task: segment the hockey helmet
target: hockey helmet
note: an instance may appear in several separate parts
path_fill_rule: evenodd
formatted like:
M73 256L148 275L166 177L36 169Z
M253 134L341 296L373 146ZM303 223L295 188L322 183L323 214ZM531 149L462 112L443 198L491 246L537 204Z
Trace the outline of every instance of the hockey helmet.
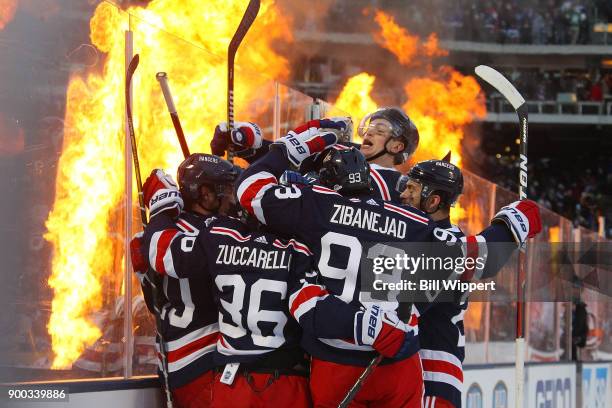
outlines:
M359 135L363 137L369 128L372 121L376 119L385 119L391 124L390 135L392 138L399 139L404 143L404 149L396 155L398 165L406 160L413 154L417 147L419 142L419 135L417 127L402 109L395 107L381 108L370 114L365 116L361 121L358 130ZM386 148L367 160L370 161L379 157L388 152Z
M228 161L212 154L193 153L179 165L177 177L180 191L184 198L193 201L198 200L201 186L205 185L211 187L220 196L233 193L233 185L242 170Z
M402 177L398 183L398 189L405 189L408 180L413 180L422 185L421 196L421 207L430 196L435 193L441 197L441 206L448 207L452 206L462 192L464 183L462 172L458 167L447 161L443 160L426 160L418 163L410 169L407 175Z
M369 164L361 152L353 146L348 148L330 148L324 155L319 172L319 182L323 185L328 187L342 194L353 194L366 193L370 192L371 187L370 174L370 168Z

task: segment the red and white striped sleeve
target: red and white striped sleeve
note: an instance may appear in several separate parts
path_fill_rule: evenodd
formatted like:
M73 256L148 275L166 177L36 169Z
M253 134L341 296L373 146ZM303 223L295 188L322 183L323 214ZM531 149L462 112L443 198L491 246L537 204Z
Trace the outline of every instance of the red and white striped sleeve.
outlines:
M200 231L185 220L181 219L175 222L172 218L161 215L154 217L144 232L144 250L152 269L161 275L166 275L176 279L188 277L201 271L206 265L206 255L202 246L197 244Z

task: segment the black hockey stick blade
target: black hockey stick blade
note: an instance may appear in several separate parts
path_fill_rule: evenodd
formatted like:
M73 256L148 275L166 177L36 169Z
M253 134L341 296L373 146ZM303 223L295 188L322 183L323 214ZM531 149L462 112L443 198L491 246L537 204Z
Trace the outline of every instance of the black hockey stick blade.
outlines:
M139 54L135 54L137 55L134 55L128 66L126 74L126 84L130 84L134 73L136 70L139 64ZM125 87L128 88L129 90L129 87Z
M228 56L232 61L235 56L237 50L249 29L256 18L260 8L260 0L250 0L240 23L235 33L230 42L228 49Z
M234 95L234 62L237 50L256 18L260 8L260 0L250 0L241 21L234 34L228 47L228 82L227 105L227 116L228 127L231 132L234 126L234 103L233 99ZM234 152L230 149L228 151L228 160L233 161Z
M141 220L143 227L147 225L147 220L143 194L142 189L142 183L135 135L131 105L130 93L133 76L139 64L139 54L133 55L133 57L128 66L126 74L125 91L126 114L128 129L132 150L133 162L135 170L138 193Z

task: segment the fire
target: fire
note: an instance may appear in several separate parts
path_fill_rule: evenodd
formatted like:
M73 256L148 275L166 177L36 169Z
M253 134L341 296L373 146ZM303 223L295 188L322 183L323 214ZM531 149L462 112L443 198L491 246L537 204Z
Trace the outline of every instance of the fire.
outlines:
M404 87L408 100L403 106L419 129L420 141L414 160L425 160L433 158L442 158L448 151L452 151L452 163L461 166L461 142L464 136L464 128L473 121L474 117L485 117L486 109L479 85L473 77L465 76L449 67L441 67L433 77L412 78Z
M453 163L460 166L462 161L461 142L464 136L465 128L476 118L483 118L486 114L485 101L477 82L472 76L465 76L448 66L433 69L430 64L433 58L449 54L446 50L439 48L436 33L431 34L425 42L398 25L393 17L381 11L375 11L374 18L380 29L373 34L375 41L395 55L399 63L407 67L425 66L426 73L409 79L403 86L406 101L402 107L419 128L420 142L412 161L417 161L444 157L450 150ZM371 97L376 76L365 73L361 73L348 79L335 103L337 107L347 112L357 121L377 107L377 103ZM459 203L452 210L453 222L464 221L470 226L470 230L482 223L480 207L472 204L466 209ZM469 213L471 219L465 219Z
M17 0L0 0L0 30L4 29L4 28L13 18L15 14L17 7Z
M63 151L58 166L55 203L46 224L48 231L45 237L55 247L49 284L54 291L51 318L48 325L55 356L53 368L68 368L85 348L102 334L90 318L91 313L104 305L104 282L121 282L123 243L127 236L114 241L108 236L121 234L124 192L124 32L128 27L128 15L106 2L101 2L90 22L91 41L96 48L105 54L104 67L84 75L72 75L68 88ZM155 76L158 71L168 72L175 102L192 152L208 151L215 124L226 118L226 52L228 44L247 4L246 0L206 2L206 13L192 13L202 7L198 0L175 2L153 0L144 8L130 8L135 53L140 53L141 63L134 78L133 111L143 179L153 168L164 167L173 173L183 158ZM237 118L254 119L267 108L259 101L271 99L272 81L252 72L264 72L272 78L282 79L288 76L288 62L274 53L270 44L278 38L291 39L286 19L281 19L272 1L263 1L259 15L238 53L235 90ZM239 70L238 65L248 68Z
M370 95L374 86L375 76L369 74L364 72L349 78L343 89L335 101L334 106L339 109L350 114L354 120L359 120L367 114L373 111L377 108L377 104L372 99Z
M418 65L424 61L413 57L425 56L429 58L448 55L447 51L438 47L438 42L437 35L433 32L423 44L417 35L411 35L407 30L396 23L394 17L377 9L375 13L374 19L380 28L380 32L374 33L374 38L376 42L394 54L403 66Z
M420 143L413 160L424 160L434 158L442 158L448 151L452 151L452 163L461 165L461 140L463 139L465 126L471 123L475 117L484 117L486 113L485 103L477 81L472 77L463 75L446 65L434 70L428 67L426 75L414 77L407 81L403 87L406 100L402 107L409 115L419 129ZM379 24L379 31L373 34L376 41L395 55L399 63L406 66L417 65L422 61L430 62L432 57L446 55L446 51L438 48L437 36L433 33L424 44L416 36L412 35L405 29L397 25L392 17L381 11L376 11L374 19ZM375 76L363 72L350 78L345 85L335 103L338 107L347 112L356 120L375 109L377 103L371 98Z

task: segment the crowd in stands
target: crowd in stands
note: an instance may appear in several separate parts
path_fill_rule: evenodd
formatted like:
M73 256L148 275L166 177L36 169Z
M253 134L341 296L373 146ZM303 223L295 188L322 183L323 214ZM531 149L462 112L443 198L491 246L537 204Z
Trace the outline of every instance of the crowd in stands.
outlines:
M443 39L484 42L535 44L576 44L601 43L602 39L595 36L593 30L596 24L612 22L612 1L608 0L453 0L412 0L408 2L404 0L344 0L334 2L326 12L326 31L362 32L364 25L369 24L371 18L361 10L376 8L384 10L393 15L398 23L413 33L425 35L435 31ZM608 33L607 43L612 42L612 33Z
M599 217L603 215L605 222L605 233L607 238L612 238L612 157L603 153L600 157L593 157L589 155L578 156L571 159L563 158L541 158L530 162L528 175L529 181L529 196L543 206L573 221L574 227L578 226L597 231L599 227ZM517 180L516 160L509 156L489 157L490 162L487 177L494 182L511 191L518 191Z
M556 70L552 71L536 69L516 69L502 72L519 89L527 101L555 101L560 93L576 94L576 101L583 101L602 102L612 98L612 71L595 69L591 70ZM482 88L489 98L496 92L489 87ZM469 74L469 68L462 70Z
M593 24L609 20L607 1L581 0L492 0L485 1L475 0L461 0L452 2L453 6L446 9L443 15L443 24L454 38L460 40L506 43L541 44L583 44L592 43Z

